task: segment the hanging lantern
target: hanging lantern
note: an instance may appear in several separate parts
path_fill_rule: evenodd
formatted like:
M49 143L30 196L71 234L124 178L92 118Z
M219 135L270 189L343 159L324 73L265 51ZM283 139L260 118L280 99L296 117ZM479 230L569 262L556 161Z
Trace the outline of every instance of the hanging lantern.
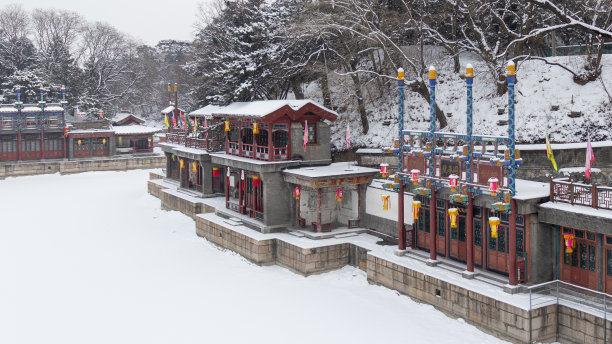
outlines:
M259 134L259 127L257 122L253 122L253 134Z
M123 137L119 136L118 139L119 144L123 143L122 142L122 138Z
M492 177L488 179L489 186L489 190L492 196L496 196L497 193L499 189L499 185L498 184L499 180L497 178L493 177Z
M572 253L575 246L574 236L573 234L565 233L564 236L565 245L566 249L565 252L568 253Z
M498 227L500 223L500 219L497 217L491 217L489 218L489 222L491 229L491 238L497 238L497 235Z
M300 199L300 194L301 192L299 187L297 185L294 189L293 195L295 198L296 199Z
M421 207L421 202L419 201L413 201L412 205L413 211L413 218L414 220L418 220L419 216L419 212Z
M380 171L382 175L382 178L386 178L389 172L389 165L386 163L381 163L380 166Z
M103 138L102 142L104 146L106 143L106 138Z
M342 202L343 198L343 192L341 188L338 188L336 192L336 199L338 202Z
M452 192L455 192L457 187L458 183L459 176L455 174L451 174L450 176L449 174L449 186Z
M448 211L449 216L451 220L450 228L457 228L457 224L458 210L457 208L449 208Z
M225 131L228 132L231 130L230 127L230 122L229 120L225 120Z
M172 161L176 161L176 155L174 154L172 154L171 159L172 157Z
M181 158L179 162L180 164L179 165L181 169L184 168L184 160L182 159Z
M417 185L418 183L418 181L420 170L416 169L412 169L411 172L412 180L414 185Z
M78 146L81 146L82 142L80 139L77 141Z
M226 177L227 176L229 179L231 172L230 171L230 167L227 167Z
M255 187L259 187L261 185L261 181L259 176L253 176L253 186Z
M215 177L219 177L220 175L220 169L218 168L213 168L212 172L212 176Z
M383 210L388 210L389 206L389 197L391 197L387 195L385 196L381 196L381 199L383 203Z
M195 172L193 173L197 172L197 162L193 161L195 162L192 162L192 172Z

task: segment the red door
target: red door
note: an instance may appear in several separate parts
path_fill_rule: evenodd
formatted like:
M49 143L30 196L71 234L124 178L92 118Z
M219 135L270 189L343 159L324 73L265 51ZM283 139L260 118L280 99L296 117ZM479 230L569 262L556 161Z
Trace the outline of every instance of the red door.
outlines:
M416 242L416 246L429 252L430 236L430 219L429 214L430 216L429 208L422 207L421 209L419 218L415 224L417 228L416 235L417 237Z
M453 228L450 227L450 220L449 218L450 238L450 256L452 259L464 262L466 261L467 254L466 237L466 219L465 215L460 215L457 220L457 227ZM459 209L460 213L462 213L464 209Z
M508 259L508 225L506 224L499 224L497 232L497 238L493 238L491 235L491 230L490 226L487 226L487 238L488 242L487 257L487 268L499 272L508 273L507 259Z
M604 244L604 266L605 264L604 271L604 292L612 295L612 236L606 236Z
M562 257L561 272L561 279L569 283L585 287L594 290L598 290L598 280L597 276L598 266L597 262L598 258L597 239L596 241L597 234L580 230L566 229L562 233L567 233L574 234L575 246L572 253L567 253L563 236L560 244Z
M481 267L483 266L483 233L486 231L483 231L483 221L479 218L474 218L474 228L473 232L474 242L474 265Z
M437 238L436 242L437 246L436 249L438 254L442 256L447 256L446 244L447 238L446 233L447 235L447 218L445 210L436 210L437 216Z

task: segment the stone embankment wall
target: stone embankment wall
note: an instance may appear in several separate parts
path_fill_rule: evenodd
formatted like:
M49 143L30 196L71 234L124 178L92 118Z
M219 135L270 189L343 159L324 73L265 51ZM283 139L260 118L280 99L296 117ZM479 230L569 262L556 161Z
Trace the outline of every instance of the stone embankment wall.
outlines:
M343 243L307 248L303 248L273 237L269 239L257 232L250 236L231 229L204 216L198 216L194 212L197 207L193 201L185 201L172 200L184 196L168 191L164 191L164 186L154 181L163 177L152 173L152 179L149 183L149 193L160 198L164 207L168 208L172 205L178 210L195 219L196 223L196 234L219 246L238 253L252 262L259 265L277 264L303 275L322 273L350 265L358 267L367 273L368 281L396 290L418 301L430 304L452 317L460 317L484 331L515 343L549 342L576 343L604 343L604 320L583 311L576 310L566 306L554 304L529 311L447 282L374 255L364 248L352 243ZM608 342L612 337L612 321L608 319L605 323ZM200 202L201 213L214 213L215 209Z
M120 157L112 158L100 158L88 160L56 160L8 163L0 164L0 180L9 177L57 173L66 174L93 171L127 170L134 169L144 169L161 168L165 167L166 163L165 156L150 156Z

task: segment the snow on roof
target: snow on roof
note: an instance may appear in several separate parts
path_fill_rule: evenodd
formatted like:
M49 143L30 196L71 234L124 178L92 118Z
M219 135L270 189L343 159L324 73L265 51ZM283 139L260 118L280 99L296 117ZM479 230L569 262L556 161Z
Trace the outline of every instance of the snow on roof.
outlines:
M167 114L172 112L173 110L174 112L175 107L171 105L167 107L160 112L163 114ZM185 112L185 111L179 108L177 109L181 112Z
M45 112L64 112L64 108L60 106L55 105L51 105L44 108Z
M358 150L357 148L356 154L381 154L385 153L380 149L382 148L359 148Z
M541 198L550 197L550 185L547 183L538 182L520 179L516 179L516 194L513 198L517 200L524 200Z
M212 111L212 114L217 115L253 117L263 117L285 106L288 106L296 112L308 104L312 104L328 112L338 116L338 114L334 111L326 108L310 100L266 100L262 101L242 102L231 103L230 105L220 107L216 110Z
M151 134L156 133L161 131L161 129L149 127L141 125L128 125L126 126L120 126L112 127L112 128L116 135L120 135L141 134Z
M586 149L586 142L581 142L577 143L552 144L551 145L553 152L556 150L573 149ZM546 150L546 144L520 144L515 146L522 151L539 150ZM602 141L598 142L591 142L593 148L602 147L612 147L612 141Z
M213 105L209 104L209 105L191 112L191 113L188 114L191 116L201 117L212 118L213 114L219 111L221 111L222 107L215 105Z
M73 130L69 131L69 134L83 134L102 133L107 133L112 134L113 132L112 130L106 129L80 129L78 130Z
M578 215L586 215L608 219L612 219L612 210L602 209L598 209L587 206L577 205L573 205L568 203L554 202L547 202L539 205L543 208L559 210L567 212L575 213Z
M309 178L322 178L338 176L347 176L379 173L377 169L369 168L355 165L353 162L337 162L329 165L321 166L304 167L295 169L287 169L283 170L283 173Z
M130 113L118 113L118 114L114 116L111 120L111 122L115 123L120 122L131 116L143 122L146 121L142 118L137 116Z
M42 109L40 107L34 106L27 106L23 108L22 107L21 112L28 113L38 112L42 112Z
M16 113L17 111L17 109L11 106L3 106L1 107L0 108L0 113Z

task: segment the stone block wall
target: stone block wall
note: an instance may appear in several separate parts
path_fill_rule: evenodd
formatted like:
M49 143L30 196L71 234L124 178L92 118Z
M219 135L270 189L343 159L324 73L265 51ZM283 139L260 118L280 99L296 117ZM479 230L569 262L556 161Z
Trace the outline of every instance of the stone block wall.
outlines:
M201 202L193 202L177 196L173 194L162 190L160 193L161 194L162 208L168 210L174 210L179 211L192 218L195 219L197 214L204 213Z
M349 264L349 244L332 245L314 248L301 248L278 239L276 246L276 263L302 275L307 275L319 273L337 269Z
M253 262L259 265L269 265L275 263L276 239L264 240L256 240L247 236L226 228L221 225L196 216L196 234L219 246L236 252Z
M604 342L604 319L593 315L589 313L571 308L564 305L558 305L559 313L558 312L559 321L559 341L571 343L597 343L606 344L612 342L612 319L605 320L606 334L606 339Z
M162 198L162 190L166 189L163 186L156 183L151 182L153 181L148 181L147 185L148 191L148 193L160 199Z

